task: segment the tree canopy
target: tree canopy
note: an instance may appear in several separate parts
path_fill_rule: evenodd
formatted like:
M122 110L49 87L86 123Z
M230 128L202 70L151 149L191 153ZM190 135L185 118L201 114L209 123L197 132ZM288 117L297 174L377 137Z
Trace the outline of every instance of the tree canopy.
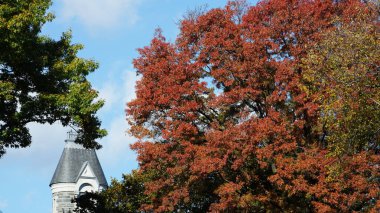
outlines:
M251 211L258 212L302 212L375 211L380 209L379 143L380 139L379 96L379 5L355 0L332 1L282 0L264 0L253 6L247 6L244 1L231 1L225 7L191 13L180 22L180 33L174 43L167 42L159 29L149 45L139 50L139 57L134 60L134 66L142 77L137 83L136 99L128 103L126 111L131 134L140 140L131 146L138 154L140 172L151 177L143 184L150 201L142 205L140 210L159 212Z
M4 154L6 148L16 148L29 146L31 142L31 136L26 125L31 122L46 123L53 123L59 120L63 126L72 126L80 136L76 142L83 144L87 148L97 148L101 146L94 140L106 136L106 131L100 128L101 123L96 116L96 112L103 105L103 101L97 99L98 92L92 88L90 82L86 79L87 75L97 69L98 65L96 62L78 57L76 53L83 48L81 44L72 44L70 31L62 34L61 38L57 40L41 35L41 29L46 22L52 21L54 15L46 12L51 4L51 0L17 0L2 0L0 4L0 156Z

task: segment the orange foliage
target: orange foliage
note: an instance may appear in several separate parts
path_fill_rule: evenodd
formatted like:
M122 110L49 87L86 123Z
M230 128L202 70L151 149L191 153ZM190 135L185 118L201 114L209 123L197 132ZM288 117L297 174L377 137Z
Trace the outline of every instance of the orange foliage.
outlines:
M134 60L134 66L143 77L137 84L137 98L129 103L126 112L132 128L131 133L140 139L131 147L138 152L138 159L142 172L151 174L151 179L146 184L147 191L153 202L142 209L160 212L177 210L198 211L298 211L305 210L327 212L357 210L378 205L379 191L379 156L365 150L352 156L328 157L328 150L319 144L320 135L312 129L319 116L319 106L300 88L302 76L301 59L306 56L308 50L321 40L324 33L335 28L334 20L338 17L349 21L365 4L358 1L265 0L249 8L242 1L232 1L224 8L213 9L205 13L182 20L180 26L180 34L174 44L166 42L159 29L149 46L139 49L140 56Z

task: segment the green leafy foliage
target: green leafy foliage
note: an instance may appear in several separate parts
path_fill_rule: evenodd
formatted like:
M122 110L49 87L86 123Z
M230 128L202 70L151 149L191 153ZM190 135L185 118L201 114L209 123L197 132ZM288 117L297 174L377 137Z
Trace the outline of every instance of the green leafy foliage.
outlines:
M69 125L75 128L80 136L76 141L88 148L101 148L95 140L106 135L106 131L100 128L100 122L95 113L103 106L103 101L97 100L98 92L92 88L90 83L86 80L87 75L97 69L98 64L93 61L77 57L78 51L82 49L82 45L72 44L71 39L71 32L63 33L59 40L54 40L48 37L40 35L42 26L53 19L53 15L46 12L51 3L50 0L20 0L16 1L6 0L0 3L0 147L0 156L5 153L5 148L16 148L29 146L31 142L31 137L26 126L29 122L52 123L59 121L65 126Z
M322 42L311 49L304 61L304 78L307 92L314 102L320 103L320 107L321 115L315 129L322 135L323 139L322 143L330 148L332 155L341 156L347 154L354 154L366 150L380 150L380 106L378 102L380 99L380 63L379 59L380 53L380 40L378 27L369 21L374 14L364 9L355 20L355 22L345 23L340 20L336 20L338 27L334 30L326 34Z
M76 203L76 207L73 212L82 213L120 213L117 211L110 211L105 207L105 203L104 198L100 193L94 193L90 192L80 195L71 201Z
M123 178L120 182L115 179L113 179L109 188L99 193L87 193L76 198L75 201L77 205L75 212L82 213L125 213L140 212L139 210L142 204L146 204L150 202L149 197L144 194L144 183L147 179L147 176L142 175L136 171L132 171L132 174L123 175Z

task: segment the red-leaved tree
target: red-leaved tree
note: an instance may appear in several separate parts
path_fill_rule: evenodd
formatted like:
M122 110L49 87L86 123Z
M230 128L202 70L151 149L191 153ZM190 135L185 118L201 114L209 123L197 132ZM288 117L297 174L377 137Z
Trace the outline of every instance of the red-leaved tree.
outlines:
M311 82L304 82L302 59L306 58L309 51L324 39L324 35L345 23L352 22L370 4L354 0L331 1L327 0L267 0L248 7L244 1L231 1L223 8L213 9L207 12L195 11L181 21L180 32L175 43L166 42L159 29L149 46L139 49L140 56L134 60L134 66L142 77L137 83L137 98L129 103L126 110L131 134L140 140L131 147L138 152L140 171L149 177L144 186L152 202L141 207L145 210L153 210L158 212L173 211L203 212L208 211L271 211L275 212L286 211L349 211L373 208L379 197L379 156L368 149L357 153L343 156L330 156L329 147L321 132L315 128L321 116L320 104L314 97L322 94L310 94L305 89ZM331 177L337 161L342 160L350 163ZM376 15L368 17L368 22L376 25Z

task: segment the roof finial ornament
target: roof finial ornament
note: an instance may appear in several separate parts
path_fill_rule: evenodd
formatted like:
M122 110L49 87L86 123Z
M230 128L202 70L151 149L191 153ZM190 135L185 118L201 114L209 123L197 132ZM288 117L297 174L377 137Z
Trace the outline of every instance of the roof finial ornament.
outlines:
M76 137L77 139L78 134L72 130L71 130L67 132L67 139L65 140L70 141L75 141Z
M75 131L71 130L67 132L67 137L65 141L65 148L71 148L80 149L84 149L84 147L80 144L75 143L76 138L77 140L78 134L75 130L73 130Z

